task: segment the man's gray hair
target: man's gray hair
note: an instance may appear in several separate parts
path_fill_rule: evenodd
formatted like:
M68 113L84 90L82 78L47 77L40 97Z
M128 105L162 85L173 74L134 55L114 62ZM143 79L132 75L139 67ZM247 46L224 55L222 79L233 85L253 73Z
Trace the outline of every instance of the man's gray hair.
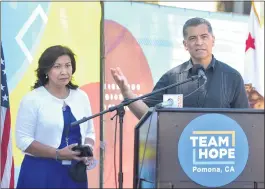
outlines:
M196 18L192 18L186 21L183 27L183 34L184 40L187 36L187 29L188 27L197 26L203 24L207 25L208 29L208 32L212 34L213 34L212 27L209 21L203 18L195 17Z

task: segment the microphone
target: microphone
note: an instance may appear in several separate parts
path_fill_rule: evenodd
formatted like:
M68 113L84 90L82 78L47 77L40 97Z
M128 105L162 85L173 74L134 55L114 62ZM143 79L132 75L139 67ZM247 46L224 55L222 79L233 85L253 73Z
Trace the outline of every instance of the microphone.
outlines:
M156 105L156 108L162 108L167 106L171 106L175 103L174 102L172 98L169 98L167 101L160 103Z
M207 79L207 78L203 69L199 69L198 73L199 77L203 77L206 83Z
M207 78L205 74L204 67L203 69L202 65L198 64L195 64L192 68L192 75L198 75L200 79L201 77L204 78L205 82L207 81Z

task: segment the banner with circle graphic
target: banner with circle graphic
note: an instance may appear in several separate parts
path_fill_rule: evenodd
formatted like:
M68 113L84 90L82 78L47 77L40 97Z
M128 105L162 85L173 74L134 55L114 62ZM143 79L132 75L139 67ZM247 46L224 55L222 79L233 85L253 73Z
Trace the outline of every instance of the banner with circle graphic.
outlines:
M22 98L30 89L36 79L35 72L39 56L47 47L58 44L70 47L76 55L77 65L76 72L74 75L74 80L88 95L90 99L93 113L99 112L99 102L96 98L99 96L100 58L100 30L101 8L100 2L12 2L1 2L1 36L5 57L7 78L10 96L11 121L12 132L13 152L15 164L15 181L17 180L22 160L24 156L15 144L15 136L14 132L18 107ZM89 187L98 187L99 183L99 165L94 169L89 171ZM94 152L96 157L99 161L99 119L94 120L97 141Z
M207 19L211 22L216 39L213 51L216 58L228 64L236 69L243 74L244 69L242 65L244 61L245 49L245 36L247 32L247 27L248 18L247 16L205 11L162 6L137 2L104 2L104 23L105 53L105 97L104 102L105 108L119 104L123 99L118 88L113 80L109 69L115 67L120 67L129 82L129 86L133 91L138 96L152 91L154 85L165 72L189 59L190 56L183 46L182 28L185 21L192 17L203 17ZM104 138L108 148L106 148L106 158L104 161L104 187L113 188L116 186L115 179L119 169L118 144L118 137L115 143L115 121L110 120L114 113L105 116L105 133ZM134 115L127 108L124 120L123 163L124 187L133 187L133 175L134 129L138 122ZM149 156L144 160L148 163L148 167L144 168L145 178L154 179L153 175L147 169L154 166L154 156ZM116 143L116 165L114 162L115 145ZM114 164L117 166L115 171ZM148 183L149 186L154 184Z
M194 119L184 129L177 144L178 146L178 160L183 170L190 179L199 184L206 187L220 187L228 184L235 180L242 172L246 165L248 158L249 150L247 137L239 124L234 120L227 116L220 114L205 114Z

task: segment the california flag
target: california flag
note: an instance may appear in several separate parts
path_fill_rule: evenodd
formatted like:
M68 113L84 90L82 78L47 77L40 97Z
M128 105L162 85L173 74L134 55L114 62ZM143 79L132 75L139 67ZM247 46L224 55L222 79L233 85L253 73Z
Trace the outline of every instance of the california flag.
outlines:
M246 37L245 55L244 72L244 77L245 85L251 107L257 109L264 109L264 51L264 23L263 25L264 17L264 8L262 11L262 7L264 7L264 2L252 2L252 5L249 20L248 27L248 31Z

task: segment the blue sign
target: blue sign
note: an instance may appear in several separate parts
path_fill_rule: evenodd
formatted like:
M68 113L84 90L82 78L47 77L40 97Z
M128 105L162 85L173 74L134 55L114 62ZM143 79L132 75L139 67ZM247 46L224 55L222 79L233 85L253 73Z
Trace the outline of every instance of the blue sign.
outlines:
M243 130L237 122L229 117L221 114L205 114L198 117L191 121L185 128L180 137L178 145L178 156L181 167L189 178L200 185L207 187L220 187L228 184L235 180L241 173L244 169L248 159L249 150L247 138Z

